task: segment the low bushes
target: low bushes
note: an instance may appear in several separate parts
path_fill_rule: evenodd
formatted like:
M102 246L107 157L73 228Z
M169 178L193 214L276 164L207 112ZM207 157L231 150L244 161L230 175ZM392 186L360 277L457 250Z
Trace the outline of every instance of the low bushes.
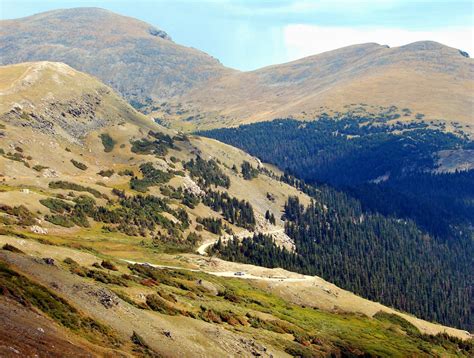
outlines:
M111 152L113 149L116 143L110 135L106 133L103 133L99 136L101 140L104 147L104 151L107 152Z
M3 245L2 249L8 251L16 253L24 254L24 252L23 251L19 249L14 246L7 243L8 244Z
M55 214L51 215L45 215L44 219L49 222L53 224L67 228L71 228L75 225L73 221L69 218L66 216L58 214Z
M78 184L65 181L54 181L49 183L49 187L52 189L64 189L77 191L82 192L88 192L97 198L102 198L103 196L98 190L88 187L83 186Z
M97 173L99 175L103 177L110 177L116 172L112 169L108 169L106 170L102 170Z
M71 159L71 163L77 168L84 171L85 170L88 168L85 164L80 162L73 159Z

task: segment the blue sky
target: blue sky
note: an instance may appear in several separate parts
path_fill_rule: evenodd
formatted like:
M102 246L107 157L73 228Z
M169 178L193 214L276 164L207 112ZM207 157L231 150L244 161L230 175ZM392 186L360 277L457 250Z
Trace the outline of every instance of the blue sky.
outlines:
M18 18L53 9L92 6L105 8L124 15L135 17L150 23L168 32L177 43L198 48L214 56L227 66L243 70L249 70L273 64L280 63L356 43L373 42L397 46L420 40L433 40L474 53L474 1L374 0L323 0L319 1L291 0L272 1L190 0L173 1L167 0L104 0L100 1L86 0L0 0L0 15L2 19Z

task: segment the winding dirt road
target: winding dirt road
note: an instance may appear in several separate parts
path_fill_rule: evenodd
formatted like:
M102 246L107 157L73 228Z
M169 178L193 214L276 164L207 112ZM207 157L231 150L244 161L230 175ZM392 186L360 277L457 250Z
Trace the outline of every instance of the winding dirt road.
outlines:
M148 263L139 262L128 260L121 260L123 261L132 264L146 265L157 268L173 269L184 270L195 272L202 272L213 275L221 277L230 277L242 279L250 279L266 281L285 282L299 282L315 280L315 277L311 276L304 275L300 278L290 278L282 276L271 277L259 276L243 272L237 272L240 274L236 274L236 271L208 271L197 269L193 269L182 267L175 266L154 264Z
M200 245L196 251L201 255L206 256L207 254L207 249L218 241L219 240L213 240L211 241L207 241ZM253 236L253 233L250 232L246 230L234 235L225 235L220 238L225 242L225 241L230 239L234 236L241 239L247 237ZM279 228L277 229L259 232L260 233L266 235L280 234L284 234L284 228Z

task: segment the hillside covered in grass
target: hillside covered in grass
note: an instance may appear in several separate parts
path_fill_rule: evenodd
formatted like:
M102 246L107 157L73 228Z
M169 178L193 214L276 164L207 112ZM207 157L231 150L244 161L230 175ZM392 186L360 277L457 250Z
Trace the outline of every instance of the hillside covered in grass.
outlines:
M208 138L184 134L163 127L134 110L112 90L91 77L59 63L29 63L0 68L1 87L8 90L1 107L0 182L0 278L2 307L12 307L23 315L8 320L12 332L21 332L27 338L10 346L22 353L39 351L33 317L42 322L45 338L72 352L86 351L100 355L177 356L193 357L197 353L208 356L263 356L386 355L470 355L470 335L461 330L431 323L357 296L315 276L303 276L293 272L232 263L215 257L205 249L216 243L260 235L270 236L272 243L292 253L299 251L300 238L289 236L294 219L288 211L288 200L296 200L307 210L311 210L313 193L281 172L238 149ZM326 201L329 206L328 218L340 230L337 218L348 218L342 200ZM386 226L390 235L406 234L399 226ZM377 224L394 223L380 215ZM325 195L334 196L337 192L329 188ZM289 287L297 297L287 297ZM306 296L321 298L311 303ZM364 225L361 234L368 232Z

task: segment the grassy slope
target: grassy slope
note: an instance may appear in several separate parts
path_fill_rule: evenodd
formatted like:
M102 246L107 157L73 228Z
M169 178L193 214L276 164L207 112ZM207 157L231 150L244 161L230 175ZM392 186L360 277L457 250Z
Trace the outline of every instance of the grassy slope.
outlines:
M38 200L59 194L67 194L70 190L52 190L47 186L50 181L59 179L66 180L93 188L111 197L112 188L125 189L128 194L135 194L128 186L128 178L115 175L107 179L95 174L101 170L110 169L116 170L133 169L136 173L140 164L151 160L168 166L173 155L181 160L189 160L198 151L205 159L214 158L221 160L221 168L231 179L230 195L250 201L259 216L269 208L278 218L287 195L299 195L302 202L307 202L308 198L294 189L263 175L251 181L246 181L229 169L234 163L239 167L242 160L248 160L257 166L258 162L241 151L212 140L192 137L190 142L181 142L178 150L171 150L162 160L150 155L136 155L130 151L130 139L144 137L149 129L164 130L134 111L112 93L105 95L101 114L111 119L106 127L92 131L81 142L71 141L70 134L66 131L54 136L26 127L21 129L11 124L5 124L2 131L6 135L1 147L7 152L16 146L21 146L27 167L23 162L0 157L3 182L0 188L0 202L15 205L22 204L41 217L50 212ZM315 335L324 340L323 346L329 349L337 349L337 341L375 353L379 349L399 350L405 352L420 352L413 341L400 346L403 336L385 336L380 322L356 315L340 315L305 308L283 301L284 294L272 292L271 288L257 288L252 283L213 277L203 274L193 274L222 287L228 286L247 297L247 303L255 299L262 300L265 309L256 309L266 314L274 314L279 318L300 322L301 329L313 331ZM11 227L7 229L27 233L27 239L24 244L29 254L41 257L50 256L62 261L66 255L71 256L82 265L90 267L96 261L106 257L113 259L124 258L139 261L157 262L170 265L195 266L200 259L190 255L162 255L163 248L148 246L149 241L116 233L103 233L100 224L92 222L91 228L63 228L43 221L39 224L48 230L48 235L31 234L28 227ZM37 89L40 83L35 81L27 81L15 90L8 99L12 102L27 98L35 103L38 111L45 110L43 94ZM277 350L302 347L275 334L243 327L235 333L256 337L260 341L266 342ZM26 73L13 66L6 71L0 71L1 86L12 88L11 82ZM232 309L242 312L248 307L213 299L208 303L218 310ZM27 70L40 69L38 76L54 77L56 65L25 65ZM101 321L108 318L106 314L99 314L94 311L98 306L89 307L86 299L78 300L73 303ZM100 133L107 133L117 142L112 152L105 152L100 137ZM99 84L93 78L73 72L70 76L82 78L90 87L81 87L86 92L95 90ZM209 210L201 206L189 212L194 228L196 216L216 215ZM63 102L77 95L73 87L56 99ZM58 96L62 81L52 80L48 89ZM145 313L151 323L161 325L164 318ZM186 327L188 320L171 322L166 318L169 327ZM87 165L87 170L80 170L71 163L71 158ZM195 309L199 308L199 302L183 300L184 306L190 305ZM134 285L130 289L138 295L145 288ZM126 322L112 321L114 329L120 329ZM56 278L67 282L69 276L66 271ZM31 168L35 165L41 165L49 168L38 172ZM227 336L231 348L235 348L235 336ZM371 346L369 340L382 335L376 346ZM199 333L208 329L193 321ZM33 274L30 267L43 267L27 264L22 268ZM155 195L162 196L156 186L149 191ZM276 198L274 202L269 201L266 197L268 191ZM37 244L36 240L59 245L55 246ZM204 239L217 239L211 234L206 232ZM330 326L345 334L338 337ZM190 344L202 345L204 341L195 342L191 337ZM45 283L40 271L36 279ZM29 188L29 193L21 192L20 188ZM105 205L105 199L98 199L98 203ZM122 264L121 272L129 272ZM396 341L396 348L392 349L392 340ZM58 72L59 80L65 74ZM54 177L46 175L47 169ZM292 308L290 312L286 309L289 304ZM346 321L351 324L343 328Z
M131 317L142 317L133 326L134 330L148 338L145 330L150 319L163 325L167 320L173 337L186 337L187 327L194 326L199 331L207 326L200 321L206 321L230 333L219 336L224 347L233 344L233 335L237 334L245 339L253 339L267 347L268 351L279 356L285 351L293 354L297 353L309 356L340 351L363 352L385 356L432 355L437 354L448 356L455 352L455 343L447 341L442 345L429 343L415 328L402 319L394 319L390 314L374 319L360 314L334 313L292 304L273 294L255 287L245 280L222 278L206 274L172 270L145 271L153 274L159 285L150 287L128 280L128 288L110 284L104 285L89 279L82 279L68 273L69 266L57 260L58 268L51 268L22 255L3 252L0 257L17 270L31 275L31 279L50 286L51 278L61 290L61 294L74 305L83 305L88 293L103 287L118 293L126 302L119 300L119 305L111 309L116 318L108 318L102 314L103 308L92 300L87 307L82 308L88 314L111 326L123 340L129 334ZM155 305L146 305L143 297L158 292L160 297ZM90 257L88 253L70 249L68 255L77 261L83 256ZM120 273L130 273L130 269L116 261ZM186 343L185 347L200 346L200 342L192 339ZM21 287L28 298L29 288L33 283L24 283ZM158 342L150 342L151 347L160 351ZM46 311L52 318L62 317ZM150 308L159 310L160 314L150 312ZM143 306L141 310L134 309L134 305ZM109 275L117 276L113 272L108 271ZM79 290L72 287L84 287Z
M270 66L256 71L230 74L214 80L208 88L196 88L186 98L191 110L176 118L170 117L172 125L184 129L208 129L282 118L313 119L322 113L332 114L357 109L362 103L370 113L379 113L383 107L397 106L399 110L409 108L413 114L400 120L413 121L417 113L424 113L427 120L458 121L465 125L471 125L474 103L470 94L473 89L473 60L462 56L458 50L437 43L426 41L393 48L372 44L355 45L279 65ZM158 111L154 117L167 118L166 112ZM185 119L205 113L189 121Z

